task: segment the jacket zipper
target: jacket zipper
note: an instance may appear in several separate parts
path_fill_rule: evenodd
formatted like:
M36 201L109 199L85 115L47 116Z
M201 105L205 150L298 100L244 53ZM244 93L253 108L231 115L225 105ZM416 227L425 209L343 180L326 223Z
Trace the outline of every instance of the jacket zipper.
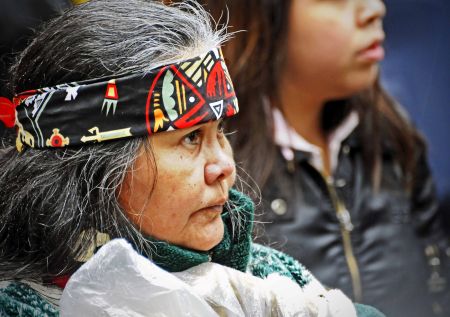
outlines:
M335 209L338 220L340 224L340 229L343 242L344 252L348 268L351 276L354 299L357 302L362 302L362 286L359 267L353 251L353 247L351 241L351 232L354 228L352 223L350 214L344 203L339 197L332 181L328 181L329 178L324 175L323 172L319 172L326 185L334 209ZM294 160L287 160L288 165L287 167L289 172L294 173L295 169Z
M333 206L336 212L337 217L340 223L341 233L343 241L343 244L346 261L348 266L352 281L352 285L354 298L355 301L360 302L362 301L362 288L360 275L360 271L353 251L353 247L351 241L351 232L354 227L351 221L351 217L349 212L345 205L339 197L337 193L333 184L328 181L324 177Z

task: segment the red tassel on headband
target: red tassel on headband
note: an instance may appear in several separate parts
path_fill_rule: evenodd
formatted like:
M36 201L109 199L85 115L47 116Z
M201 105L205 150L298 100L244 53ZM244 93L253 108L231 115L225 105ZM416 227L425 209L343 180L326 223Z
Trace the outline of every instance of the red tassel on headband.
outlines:
M7 128L13 128L15 124L15 105L8 98L4 97L0 97L0 119Z

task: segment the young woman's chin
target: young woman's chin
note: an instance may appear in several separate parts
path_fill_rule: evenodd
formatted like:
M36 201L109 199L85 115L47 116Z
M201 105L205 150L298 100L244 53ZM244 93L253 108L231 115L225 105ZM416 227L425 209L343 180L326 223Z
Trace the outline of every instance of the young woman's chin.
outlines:
M330 99L343 99L348 98L363 91L372 87L375 83L378 77L379 70L377 65L372 65L372 67L355 72L346 76L346 78L339 82L334 83L337 84L333 90L335 91L330 95Z

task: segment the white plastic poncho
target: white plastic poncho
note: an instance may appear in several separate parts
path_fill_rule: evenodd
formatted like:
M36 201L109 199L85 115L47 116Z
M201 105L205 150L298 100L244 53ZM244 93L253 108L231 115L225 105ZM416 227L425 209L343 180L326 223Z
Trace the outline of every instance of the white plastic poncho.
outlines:
M302 288L288 278L275 274L263 279L214 263L206 263L178 273L170 273L161 269L146 258L136 253L125 240L118 239L110 242L104 246L70 278L61 298L60 305L61 317L82 316L125 316L168 317L191 316L214 317L218 316L237 317L248 316L255 317L259 316L340 317L356 317L356 312L350 300L337 290L328 291L315 279Z

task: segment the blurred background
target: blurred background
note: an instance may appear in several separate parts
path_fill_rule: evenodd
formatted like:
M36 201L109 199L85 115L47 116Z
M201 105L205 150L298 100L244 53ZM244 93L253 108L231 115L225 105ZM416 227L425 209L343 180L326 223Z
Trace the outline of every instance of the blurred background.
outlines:
M382 71L381 75L384 86L407 110L412 120L427 139L428 144L430 164L437 187L443 213L446 219L447 228L450 228L450 148L449 144L450 134L450 0L386 0L387 14L384 23L387 36L385 45L386 51L386 57L382 64Z

